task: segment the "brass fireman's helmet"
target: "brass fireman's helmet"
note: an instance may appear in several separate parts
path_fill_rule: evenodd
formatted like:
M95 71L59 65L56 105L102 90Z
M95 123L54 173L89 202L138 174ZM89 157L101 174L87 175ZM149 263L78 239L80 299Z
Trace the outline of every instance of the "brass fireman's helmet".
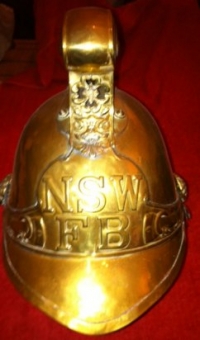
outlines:
M1 198L4 205L4 242L5 262L10 276L15 285L27 299L56 320L74 330L88 334L99 334L111 332L128 324L137 318L161 297L173 282L179 272L184 255L185 243L184 223L185 211L183 205L186 189L183 181L172 172L165 146L157 125L147 110L135 99L117 89L113 89L113 64L117 51L117 41L112 16L108 10L93 8L84 8L68 12L64 23L63 44L64 56L69 72L69 87L46 102L32 117L22 133L16 156L13 174L1 183Z

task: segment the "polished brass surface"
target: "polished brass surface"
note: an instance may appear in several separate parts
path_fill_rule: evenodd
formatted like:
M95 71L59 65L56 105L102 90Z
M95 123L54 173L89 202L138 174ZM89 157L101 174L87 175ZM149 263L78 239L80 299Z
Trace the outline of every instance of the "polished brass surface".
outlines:
M156 123L146 109L136 99L113 87L114 60L118 49L115 29L110 11L94 8L84 8L69 12L65 19L63 34L64 59L69 72L69 84L68 89L58 94L45 103L33 116L23 131L16 155L13 174L0 184L1 203L5 205L4 214L4 243L5 263L9 274L15 285L27 299L56 320L74 330L87 334L100 334L112 332L135 320L159 299L171 285L178 274L184 257L185 247L185 224L186 210L183 205L186 195L186 186L181 178L173 174L163 140Z

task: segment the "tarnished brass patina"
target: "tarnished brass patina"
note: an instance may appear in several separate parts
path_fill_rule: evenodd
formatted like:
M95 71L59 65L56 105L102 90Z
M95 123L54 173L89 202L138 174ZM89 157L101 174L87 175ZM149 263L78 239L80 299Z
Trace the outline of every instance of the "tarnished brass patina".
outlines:
M27 299L59 322L74 330L88 334L100 334L112 332L128 324L136 319L161 297L171 285L179 272L184 257L185 241L185 210L183 203L186 193L185 183L173 174L163 140L155 122L147 110L135 99L113 87L114 60L118 51L116 35L111 14L108 10L93 8L84 8L69 12L65 18L63 38L64 59L69 71L69 88L46 102L32 117L24 130L18 147L12 176L7 178L1 183L0 196L4 206L4 242L5 262L10 276L15 285Z

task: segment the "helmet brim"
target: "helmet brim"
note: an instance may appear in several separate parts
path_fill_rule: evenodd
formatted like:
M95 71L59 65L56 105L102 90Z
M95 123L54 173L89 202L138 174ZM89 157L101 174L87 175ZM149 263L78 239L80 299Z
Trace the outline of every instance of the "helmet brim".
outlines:
M171 285L178 274L184 257L185 243L184 227L179 227L175 233L155 246L149 246L145 249L128 254L116 256L95 257L97 256L63 257L40 255L35 251L28 250L20 245L8 235L4 238L5 256L6 267L15 285L21 293L35 305L62 324L76 331L87 334L105 334L121 328L138 318L142 314L162 296Z

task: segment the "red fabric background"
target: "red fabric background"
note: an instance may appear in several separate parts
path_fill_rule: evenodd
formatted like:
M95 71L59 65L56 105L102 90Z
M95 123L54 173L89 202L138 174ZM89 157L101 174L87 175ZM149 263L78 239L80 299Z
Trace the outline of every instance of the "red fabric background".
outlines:
M121 52L117 62L116 75L116 82L117 86L135 96L153 112L166 140L175 172L181 175L187 182L189 190L189 197L187 203L190 209L192 217L187 228L187 256L179 278L164 298L142 317L127 327L113 334L102 336L98 339L123 340L128 340L132 339L143 340L151 339L156 340L199 339L200 333L200 259L199 255L200 245L199 207L200 197L200 54L200 10L195 0L138 0L113 11L119 26L121 46ZM45 100L62 89L66 87L66 73L62 63L62 59L58 53L62 23L65 10L76 6L96 5L107 6L105 1L73 0L73 6L70 2L63 0L35 0L36 26L36 31L39 47L37 62L37 68L25 74L12 79L0 87L0 178L11 172L15 150L23 127L35 109ZM7 340L15 339L26 340L42 339L46 340L63 339L78 340L98 338L78 334L60 325L35 308L22 298L11 284L5 272L1 253L0 266L0 339ZM2 246L2 229L0 238Z

